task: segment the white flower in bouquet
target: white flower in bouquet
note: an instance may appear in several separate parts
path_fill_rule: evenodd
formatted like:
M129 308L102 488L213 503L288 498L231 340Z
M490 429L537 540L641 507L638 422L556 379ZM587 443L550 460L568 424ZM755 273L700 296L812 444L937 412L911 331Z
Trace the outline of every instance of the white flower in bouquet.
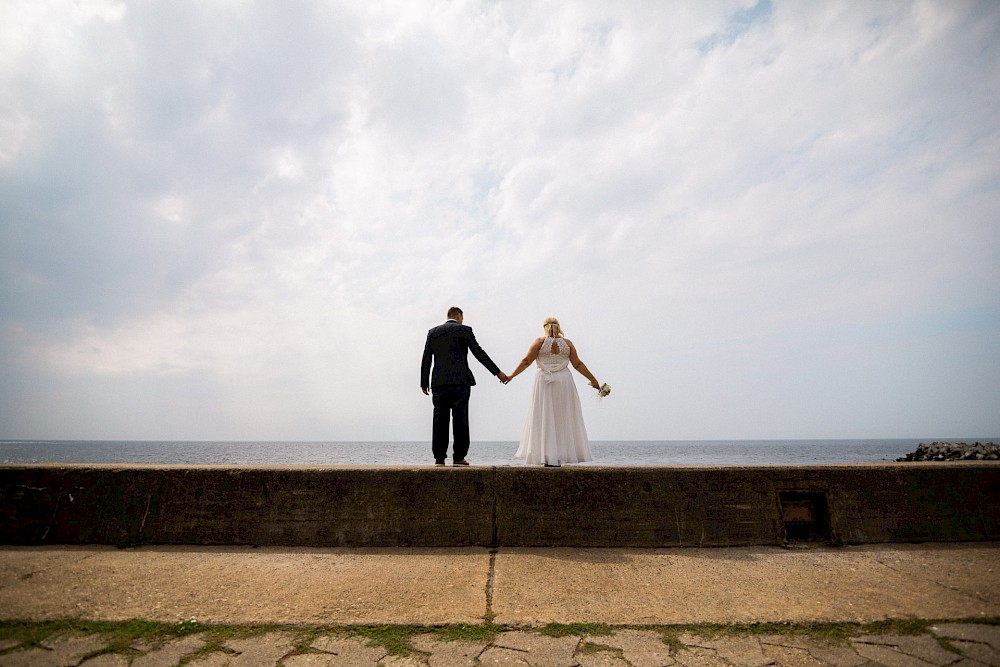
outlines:
M601 399L611 394L611 388L609 384L605 383L601 385L598 391L598 395Z

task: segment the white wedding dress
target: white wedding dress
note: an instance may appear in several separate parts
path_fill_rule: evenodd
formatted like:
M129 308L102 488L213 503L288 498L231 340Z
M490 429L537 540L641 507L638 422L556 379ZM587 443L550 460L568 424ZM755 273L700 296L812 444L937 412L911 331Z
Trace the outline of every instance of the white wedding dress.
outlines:
M558 465L592 460L579 397L569 365L569 347L565 340L545 337L536 360L537 371L530 404L516 458L522 459L528 464Z

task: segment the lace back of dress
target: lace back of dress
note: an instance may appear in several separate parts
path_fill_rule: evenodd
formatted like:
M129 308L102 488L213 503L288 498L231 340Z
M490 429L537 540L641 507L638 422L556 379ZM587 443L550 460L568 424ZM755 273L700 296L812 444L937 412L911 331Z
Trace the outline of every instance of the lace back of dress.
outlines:
M564 339L558 339L550 337L546 337L540 349L540 354L555 356L567 356L569 349Z

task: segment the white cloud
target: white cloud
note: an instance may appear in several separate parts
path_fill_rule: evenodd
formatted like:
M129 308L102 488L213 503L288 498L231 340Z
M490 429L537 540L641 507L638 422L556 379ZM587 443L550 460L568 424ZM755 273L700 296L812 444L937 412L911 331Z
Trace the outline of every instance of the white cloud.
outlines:
M998 46L1000 13L992 3L493 3L150 5L92 3L70 12L29 2L11 4L0 35L0 209L4 378L0 392L21 407L0 425L0 437L366 438L428 438L429 408L416 386L423 335L453 303L462 305L489 353L504 368L515 366L546 315L558 315L593 370L615 385L615 398L587 414L595 438L899 436L1000 430L988 400L1000 398L990 379L976 374L954 395L912 389L996 363L1000 304L988 286L998 281ZM474 406L474 438L515 439L525 407L527 383L501 388L481 368Z

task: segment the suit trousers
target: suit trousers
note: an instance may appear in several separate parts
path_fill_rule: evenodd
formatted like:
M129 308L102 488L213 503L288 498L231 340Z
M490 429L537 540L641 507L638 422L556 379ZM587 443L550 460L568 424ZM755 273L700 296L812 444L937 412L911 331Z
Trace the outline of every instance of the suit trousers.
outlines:
M462 461L468 452L470 444L470 437L468 412L471 389L470 385L442 385L432 388L433 416L432 451L436 463L443 463L447 456L449 440L449 421L453 427L454 438L453 451L453 461Z

